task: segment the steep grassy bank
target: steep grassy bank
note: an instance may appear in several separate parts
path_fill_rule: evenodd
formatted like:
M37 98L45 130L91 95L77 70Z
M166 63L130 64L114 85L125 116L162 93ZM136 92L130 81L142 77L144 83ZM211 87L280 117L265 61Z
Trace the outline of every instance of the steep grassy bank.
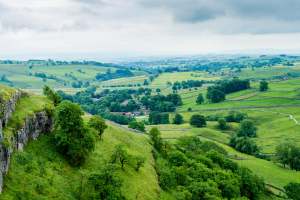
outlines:
M117 144L122 143L130 155L142 155L146 157L146 161L145 166L140 169L138 173L132 167L125 165L124 171L119 169L118 174L124 181L122 189L124 195L129 199L135 199L137 195L139 199L152 199L158 196L160 189L157 180L157 176L154 167L155 164L152 155L148 137L144 135L134 134L109 124L104 133L104 141L97 141L95 151L89 156L84 164L80 167L71 167L64 157L57 153L53 140L55 133L48 133L39 137L39 141L30 141L24 149L24 152L15 151L11 157L11 163L9 172L5 175L4 180L3 194L1 194L1 198L6 199L28 198L31 199L78 199L81 193L81 181L82 183L82 197L87 196L90 191L88 182L86 177L93 172L98 172L108 161L112 153L113 149ZM84 116L85 120L88 120L90 116Z

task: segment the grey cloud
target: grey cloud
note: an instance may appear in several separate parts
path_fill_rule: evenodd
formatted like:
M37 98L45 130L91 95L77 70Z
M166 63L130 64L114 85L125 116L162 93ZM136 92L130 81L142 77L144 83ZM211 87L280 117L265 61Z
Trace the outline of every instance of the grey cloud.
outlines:
M298 11L300 7L300 0L289 0L285 1L279 0L183 0L139 0L139 4L146 8L166 9L171 13L175 22L183 22L192 23L201 22L213 19L220 17L234 17L254 19L267 18L287 21L300 19L300 12Z
M8 6L0 2L0 32L11 31L16 32L24 29L36 31L40 32L61 31L80 31L85 30L89 28L86 18L96 15L91 8L83 6L74 7L68 8L56 7L52 7L44 9L35 9L24 7L16 7Z
M106 3L104 1L100 0L73 0L73 1L86 4L91 4L96 5L94 4L99 5L103 5Z

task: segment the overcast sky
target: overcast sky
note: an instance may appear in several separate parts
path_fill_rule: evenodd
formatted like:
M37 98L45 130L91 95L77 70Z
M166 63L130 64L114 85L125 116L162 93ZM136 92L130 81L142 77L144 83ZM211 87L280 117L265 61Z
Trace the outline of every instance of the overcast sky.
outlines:
M241 49L274 48L281 49L300 48L300 0L294 0L157 0L20 0L0 0L0 53L62 52L148 52L160 54L165 53L208 53L229 50Z

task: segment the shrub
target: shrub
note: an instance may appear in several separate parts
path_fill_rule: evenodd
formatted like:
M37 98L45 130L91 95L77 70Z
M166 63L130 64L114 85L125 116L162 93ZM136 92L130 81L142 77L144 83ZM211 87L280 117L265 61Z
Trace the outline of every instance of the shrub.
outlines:
M262 81L261 83L260 81L260 91L267 91L268 89L268 83L266 81Z
M143 132L147 132L145 131L145 127L144 123L140 122L133 121L135 122L129 122L129 124L128 128L130 128L138 130Z
M289 183L285 186L284 187L285 191L286 189L286 193L288 197L288 198L293 199L300 199L300 183L294 182L293 181Z
M218 121L218 125L220 129L225 130L226 128L226 120L223 118L219 118Z
M242 136L252 137L256 137L257 135L257 129L258 131L257 127L254 126L254 122L252 120L248 119L244 119L239 125L239 129L240 128L237 134L238 137L244 137Z
M206 126L206 122L204 117L203 115L195 114L197 115L193 115L190 119L190 125L193 125L198 127L202 127Z
M175 124L179 125L183 123L184 122L183 119L182 115L181 115L177 113L176 112L174 119L173 120L173 124Z

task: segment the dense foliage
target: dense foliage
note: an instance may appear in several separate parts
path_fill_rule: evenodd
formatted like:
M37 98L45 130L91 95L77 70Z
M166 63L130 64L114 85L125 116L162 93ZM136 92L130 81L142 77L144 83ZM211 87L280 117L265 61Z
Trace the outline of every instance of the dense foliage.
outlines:
M191 117L189 122L191 126L192 125L198 127L202 127L206 126L206 122L204 116L202 115L197 114L195 115L194 115Z
M228 82L223 82L219 85L214 86L210 86L207 88L207 92L206 97L208 99L214 103L219 102L225 100L225 94L226 94L243 90L250 88L250 84L249 80L240 80L236 78L235 78Z
M242 197L246 197L249 199L258 199L261 194L265 191L265 184L263 179L254 174L247 168L243 166L238 166L237 163L230 159L225 157L227 154L226 150L212 142L201 142L199 138L195 136L191 137L185 136L178 138L175 145L171 145L168 141L164 141L159 139L160 134L155 131L155 137L151 136L155 148L153 151L157 165L156 169L159 176L159 183L162 188L166 190L171 189L175 190L175 198L180 199L190 199L194 200L199 199L230 199ZM156 143L161 143L160 145Z
M166 96L159 94L158 95L150 96L143 96L141 99L141 103L152 111L167 112L172 112L176 110L175 106L179 106L182 105L182 101L180 95L176 94L169 94Z
M115 71L117 72L113 73L111 73L111 72L109 68L108 69L106 73L107 74L96 73L98 74L94 77L98 80L104 81L112 79L127 77L131 77L135 75L131 72L131 71L127 69L123 70L119 69Z
M291 199L295 200L300 199L300 183L295 182L291 182L287 184L284 188L286 191L286 195L287 195L289 199Z
M295 144L290 142L285 142L287 143L282 143L276 146L276 155L278 155L278 157L276 157L276 161L279 162L285 166L285 165L289 165L292 170L300 171L300 147Z
M55 93L53 89L50 89L50 87L45 85L43 89L43 94L47 96L53 101L55 106L58 106L59 104L62 100L61 96L56 92Z
M57 142L56 144L60 149L62 153L69 157L71 163L75 165L81 164L84 160L86 155L94 149L95 145L95 137L86 125L85 125L82 117L84 113L78 104L73 103L69 101L63 100L59 105L56 110L56 116L55 127L58 128L57 132L55 136Z
M134 122L129 122L129 124L128 128L135 129L143 132L147 132L145 131L145 127L144 123L140 122L132 121Z
M166 114L163 114L157 111L154 111L149 113L149 117L148 120L150 124L170 124L169 114L165 113Z
M262 92L263 91L267 91L268 89L268 83L266 81L262 81L261 83L260 81L260 91Z
M183 116L178 113L176 113L173 119L173 124L175 124L179 125L184 123Z

